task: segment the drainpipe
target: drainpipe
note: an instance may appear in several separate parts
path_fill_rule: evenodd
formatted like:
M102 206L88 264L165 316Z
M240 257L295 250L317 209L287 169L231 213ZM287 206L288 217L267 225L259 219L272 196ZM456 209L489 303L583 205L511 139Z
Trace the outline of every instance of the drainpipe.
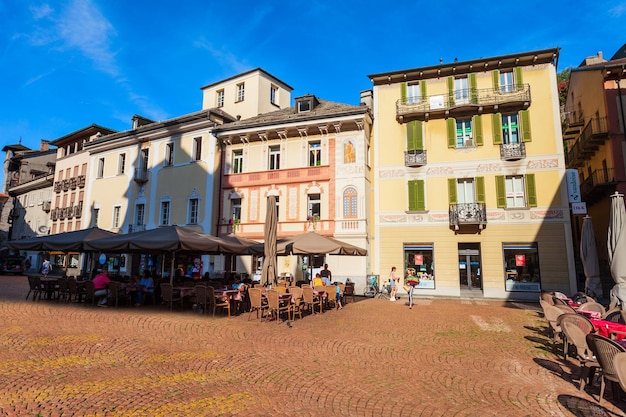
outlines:
M224 148L223 144L220 139L216 136L221 154L219 159L219 163L217 172L219 176L218 185L218 215L216 223L216 229L215 236L219 236L219 225L221 224L222 214L223 192L222 188L223 170L225 154Z

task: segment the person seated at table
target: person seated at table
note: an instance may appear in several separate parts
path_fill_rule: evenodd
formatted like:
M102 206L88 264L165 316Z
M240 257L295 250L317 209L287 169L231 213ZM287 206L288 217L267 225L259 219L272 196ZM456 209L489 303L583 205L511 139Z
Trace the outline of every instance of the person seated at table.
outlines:
M325 286L325 283L322 278L320 273L316 273L316 275L314 279L312 284L314 288L320 286Z
M146 293L154 294L154 281L151 274L150 270L143 270L143 276L137 281L137 289L131 293L133 301L134 306L138 307L144 304L145 296Z
M93 279L94 289L94 296L99 298L97 304L100 307L107 307L108 298L111 296L110 291L108 288L109 283L111 282L108 275L108 270L105 266Z

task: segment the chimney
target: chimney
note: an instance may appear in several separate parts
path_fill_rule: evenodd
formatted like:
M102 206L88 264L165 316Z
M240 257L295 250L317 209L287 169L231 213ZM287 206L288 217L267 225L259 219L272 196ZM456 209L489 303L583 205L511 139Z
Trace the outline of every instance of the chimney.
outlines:
M373 105L373 94L372 90L362 90L360 94L360 105L366 106L372 109Z
M49 140L41 139L40 151L48 151L49 149Z

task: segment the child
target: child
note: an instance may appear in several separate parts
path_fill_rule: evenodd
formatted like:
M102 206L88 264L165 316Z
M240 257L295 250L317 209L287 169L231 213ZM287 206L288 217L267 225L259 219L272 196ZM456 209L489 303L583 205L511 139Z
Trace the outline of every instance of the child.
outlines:
M341 289L339 285L337 285L335 286L336 298L336 309L338 310L343 308L341 302L341 298L342 294L341 293Z

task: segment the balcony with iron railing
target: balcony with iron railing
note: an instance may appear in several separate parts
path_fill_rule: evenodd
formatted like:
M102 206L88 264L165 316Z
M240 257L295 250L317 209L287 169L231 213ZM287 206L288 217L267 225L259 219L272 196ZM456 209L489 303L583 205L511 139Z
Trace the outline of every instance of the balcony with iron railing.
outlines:
M53 188L55 193L60 193L62 190L62 182L60 181L56 181L54 184Z
M146 229L146 225L142 224L129 224L128 227L128 233L138 232L141 231L145 231Z
M42 203L42 210L45 212L49 212L51 209L51 201L45 201L43 202Z
M580 188L582 200L590 204L596 202L612 193L616 184L617 184L615 177L615 172L613 168L594 170L589 177L588 177L581 183Z
M501 160L506 161L514 161L522 159L526 157L526 151L524 142L520 142L516 143L502 144L500 146L500 152Z
M86 183L86 176L84 175L79 175L77 178L77 184L79 188L81 188L85 187Z
M528 108L531 102L530 85L524 84L505 92L499 89L475 89L455 90L454 94L442 94L423 97L409 97L396 100L396 118L399 123L404 123L414 120L423 120L465 116L484 113L511 112L522 110Z
M449 209L449 224L455 231L459 231L462 226L469 225L478 226L479 231L485 228L487 223L486 207L485 203L459 203L457 204L450 204Z
M423 166L427 164L427 154L426 150L413 150L409 151L405 151L405 167L419 167Z
M588 120L580 132L580 134L576 136L576 140L567 152L566 159L567 167L572 168L582 167L586 161L593 157L598 150L600 145L604 143L608 139L609 131L607 118L593 118Z
M134 178L133 176L134 181L140 184L145 184L148 180L149 176L148 174L148 170L145 168L136 168L134 172Z

